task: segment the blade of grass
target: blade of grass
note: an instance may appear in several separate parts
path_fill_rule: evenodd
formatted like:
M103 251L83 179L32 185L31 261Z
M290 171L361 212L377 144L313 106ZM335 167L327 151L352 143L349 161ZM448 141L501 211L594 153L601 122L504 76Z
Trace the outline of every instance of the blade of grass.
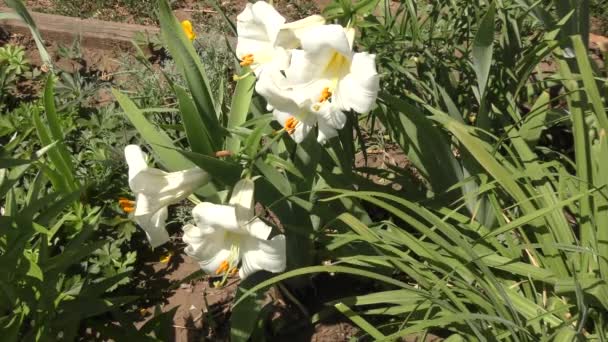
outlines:
M140 109L125 95L121 93L116 89L112 89L112 93L133 125L141 135L144 140L149 144L164 166L171 171L179 171L191 168L195 166L194 164L177 151L170 137L164 132L156 129L153 124L149 122Z
M385 338L385 337L380 331L375 328L368 322L349 308L349 307L342 303L336 303L334 306L337 310L343 314L360 328L373 338L376 340L381 340Z
M162 38L175 62L185 79L187 83L198 111L210 135L213 146L213 150L219 150L224 132L218 121L220 113L216 112L217 108L205 70L196 51L186 36L180 24L173 14L169 3L165 0L159 0L159 17Z

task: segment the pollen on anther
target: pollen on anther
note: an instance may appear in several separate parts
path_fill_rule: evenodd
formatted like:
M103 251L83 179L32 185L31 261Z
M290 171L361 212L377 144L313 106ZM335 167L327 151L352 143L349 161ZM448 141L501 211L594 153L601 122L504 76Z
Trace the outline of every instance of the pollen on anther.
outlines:
M325 87L322 91L320 96L317 101L321 103L328 100L332 96L332 92L329 89L329 87Z
M299 122L295 117L291 116L286 120L285 125L285 131L287 131L290 135L294 133L297 125Z
M126 213L130 213L136 210L135 209L136 202L128 199L126 198L120 197L118 200L119 207Z
M226 261L222 261L222 262L218 267L215 272L216 275L219 275L224 273L229 270L229 265L228 261L224 260Z
M243 56L242 56L240 64L242 66L249 66L253 64L254 63L254 59L253 54L247 54Z

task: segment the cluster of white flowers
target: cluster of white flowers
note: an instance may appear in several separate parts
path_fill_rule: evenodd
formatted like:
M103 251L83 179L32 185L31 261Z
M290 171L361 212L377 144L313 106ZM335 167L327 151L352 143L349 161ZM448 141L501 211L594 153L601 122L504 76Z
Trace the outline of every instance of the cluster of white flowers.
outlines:
M337 135L337 131L345 126L346 119L345 112L352 111L363 113L368 112L375 103L379 87L379 79L375 64L375 55L364 53L354 53L353 48L355 33L354 29L326 23L324 18L317 14L295 22L289 23L269 4L263 1L259 1L254 4L247 4L245 10L237 16L237 28L238 38L236 52L242 66L250 66L257 78L256 91L265 98L276 119L298 144L318 124L317 140L322 143Z
M353 52L354 29L325 23L323 16L315 15L289 24L272 6L262 0L248 5L237 18L238 39L236 53L243 67L250 67L257 79L256 91L265 98L275 117L296 142L300 142L318 125L317 140L322 143L337 135L337 130L342 129L346 121L345 112L352 111L362 113L370 111L376 100L379 84L374 55ZM269 239L272 228L254 215L254 181L245 178L235 185L228 206L204 202L197 205L192 212L194 223L184 226L183 240L187 245L184 252L196 260L204 271L224 278L237 273L244 278L257 271L282 272L286 266L285 235L277 235ZM158 247L170 239L164 225L168 215L167 206L182 200L209 181L208 173L198 168L169 173L148 166L145 155L138 145L130 145L125 148L125 157L129 166L129 185L136 197L135 201L122 198L119 202L125 212L132 213L134 219L146 233L152 247ZM190 22L181 24L190 38L194 36Z
M187 244L185 251L187 255L198 261L201 268L207 273L224 278L237 272L242 279L261 269L272 272L282 272L286 266L285 235L277 235L268 241L272 228L254 215L254 182L250 179L243 179L234 186L229 205L220 205L204 202L197 205L192 212L195 224L189 224L184 227L183 241ZM121 199L121 205L126 212L132 212L134 220L146 233L152 247L157 247L169 241L169 236L165 228L165 222L167 218L167 206L185 198L209 181L209 175L198 167L182 171L168 173L148 166L145 154L138 145L130 145L125 148L125 157L129 167L129 186L135 195L136 201Z

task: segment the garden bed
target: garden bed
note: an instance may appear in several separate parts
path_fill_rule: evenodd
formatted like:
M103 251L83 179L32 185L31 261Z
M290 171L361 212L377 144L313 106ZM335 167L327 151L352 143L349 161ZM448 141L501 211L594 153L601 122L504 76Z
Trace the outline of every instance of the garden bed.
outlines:
M392 327L403 319L403 329L411 318L403 313L413 309L412 324L423 326L415 332L404 334L405 341L417 341L422 333L427 341L435 341L461 332L470 337L475 335L477 329L482 329L486 335L494 331L492 325L473 325L476 320L483 320L475 310L491 310L502 307L494 298L480 299L490 287L467 298L467 305L460 306L459 297L471 290L479 283L484 283L492 267L492 276L507 284L508 291L529 281L533 286L525 288L524 294L533 293L535 300L540 298L534 286L554 286L553 282L546 283L554 271L545 265L537 263L534 250L516 243L521 236L527 237L527 232L523 230L513 234L500 234L497 238L488 232L480 233L488 218L498 212L504 216L499 219L498 230L508 227L510 223L522 218L521 212L517 206L521 204L526 218L534 214L520 202L521 198L509 198L512 187L505 190L495 183L484 183L488 179L498 178L501 182L510 173L495 174L496 168L511 161L512 154L496 161L493 156L479 151L478 147L487 143L486 139L472 134L473 129L459 131L455 128L475 126L477 114L488 108L468 104L480 95L482 88L478 89L476 84L480 71L469 70L479 56L471 57L469 50L443 50L441 44L427 48L437 54L425 55L418 44L401 49L402 56L393 55L396 44L402 44L390 30L380 33L378 23L366 16L370 20L360 27L367 33L361 37L361 49L375 49L378 54L377 62L382 66L384 80L392 80L396 83L387 82L381 93L392 90L394 94L382 94L377 108L356 126L349 122L350 133L341 135L339 140L350 139L353 151L337 152L341 145L332 145L326 151L327 144L316 151L326 159L322 162L334 162L337 166L324 171L323 178L328 184L315 185L356 191L343 198L352 197L351 207L331 204L319 206L319 201L328 200L323 194L313 198L304 197L316 218L327 214L326 210L352 214L341 222L336 218L337 214L327 216L323 232L309 232L311 247L319 253L314 262L321 265L332 267L345 264L361 270L372 270L371 264L382 269L375 276L387 283L382 285L350 275L324 271L306 278L306 286L297 286L297 292L288 286L276 286L267 292L263 301L272 304L264 315L269 319L254 332L275 340L311 341L343 341L362 336L369 339L375 334L390 334L395 331ZM106 168L112 170L113 174L104 174L114 186L95 186L94 192L82 194L83 201L89 201L104 208L102 238L112 237L116 229L127 232L121 235L117 255L108 249L108 259L128 266L109 271L110 275L115 275L127 269L134 272L129 279L129 283L119 287L114 294L127 296L136 295L140 299L127 305L128 316L138 329L148 329L161 312L170 313L169 322L171 341L197 341L201 340L226 341L231 337L230 321L234 300L241 283L237 275L228 276L225 286L217 288L212 284L216 278L202 275L198 263L183 252L185 244L181 242L182 225L191 221L192 202L184 201L179 203L170 211L168 229L172 232L171 241L164 246L153 250L143 243L145 237L139 232L133 235L135 228L125 212L115 204L119 196L132 196L127 186L126 171L122 158L122 147L142 135L142 142L148 138L146 129L135 130L131 127L133 112L122 97L122 111L116 104L116 97L110 92L110 88L118 88L137 102L137 106L147 110L143 116L158 129L174 139L169 141L190 148L191 136L186 136L182 126L183 102L177 107L176 102L182 100L168 84L176 84L190 92L192 87L191 80L181 75L173 60L159 45L159 40L149 39L158 33L157 22L148 12L140 18L133 12L136 7L121 7L109 1L101 12L92 5L83 11L83 16L121 21L125 23L110 23L92 19L81 19L58 17L54 15L34 15L60 76L62 94L69 88L70 81L82 76L94 86L88 87L82 85L73 90L75 100L57 101L58 107L71 113L84 113L75 116L74 123L66 118L71 127L65 135L70 151L79 151L78 158L85 153L82 147L98 136L110 136L103 144L105 150L85 159L79 159L79 165L83 165L88 161L100 162L95 172ZM229 81L238 68L234 62L232 53L218 37L227 31L215 8L195 2L179 1L173 14L180 20L190 20L194 22L199 38L192 43L197 54L205 54L209 50L220 53L213 55L204 55L201 60L209 75L212 90L225 89L223 103L217 106L218 113L225 113L233 107L239 107L233 102L232 93L239 91L238 86ZM283 201L286 186L291 192L290 197L316 191L301 187L311 185L296 179L302 171L292 169L302 167L303 162L295 151L298 147L287 137L284 142L285 146L277 155L288 156L283 164L270 164L278 160L270 158L261 160L279 171L279 176L273 175L262 165L251 164L248 172L257 172L261 178L256 186L267 186L257 191L256 215L273 224L280 234L292 233L301 227L288 216L283 216L284 223L277 216L284 207L275 208L276 203ZM405 289L437 300L434 305L447 298L456 302L460 310L474 309L469 315L475 318L465 321L475 327L470 329L459 321L452 325L437 323L430 329L425 328L426 315L434 315L432 309L417 311L419 306L424 307L424 301L400 303L398 299L393 307L387 304L387 311L394 309L396 320L383 320L384 311L377 315L386 303L393 303L394 298L390 296L383 302L374 302L373 293L392 289L386 284L398 284ZM13 25L0 38L0 45L25 45L27 57L39 75L30 79L24 77L16 86L14 94L27 94L27 98L16 96L19 101L38 101L38 107L49 103L40 103L38 94L42 94L49 81L45 79L46 70L40 70L42 64L34 43L23 29L24 25ZM250 153L246 157L224 154L222 158L213 159L215 163L226 162L237 168L269 151L260 148L273 142L273 136L283 128L275 124L254 122L248 126L243 117L243 127L231 127L232 136L242 138L243 154ZM501 93L495 90L485 99L496 104L491 110L508 112L511 108L504 103L516 104L524 113L537 108L533 105L542 92L549 88L561 90L563 86L555 87L553 76L557 73L561 55L544 57L544 64L535 65L548 77L537 81L531 72L529 88L527 101L511 103L503 99ZM461 165L460 172L468 167L473 177L480 176L487 191L492 192L492 201L471 205L458 196L454 197L455 190L446 191L451 186L460 189L458 183L448 175L442 173L449 163ZM604 51L608 49L608 39L602 35L606 27L597 19L588 42L595 71L605 68ZM318 11L318 3L274 1L278 8L287 18L296 19ZM461 253L464 245L458 245L465 240L472 246L483 248L486 253L496 246L502 254L492 250L497 259L482 265L479 269L475 268L486 256L467 259L466 253ZM43 8L52 13L74 13L74 3L67 1L28 1L32 9ZM500 59L498 54L494 56L501 67L487 69L494 84L509 89L513 74L503 75L502 71L510 62L508 58ZM531 179L517 179L527 191L544 191L542 187L537 185L541 180L519 170L516 157L516 166L507 165L511 173L522 174ZM135 31L149 30L148 40L140 46L147 48L144 54L134 58L135 51L128 42L135 37ZM548 213L559 214L564 206L563 215L578 229L577 207L567 207L559 203L552 204L560 210L543 209ZM335 310L326 317L322 316L311 318L314 313L323 312L340 298L347 298L348 309L340 314ZM533 144L540 146L539 150L557 148L552 143L552 133L543 131L543 140L540 131ZM246 1L225 1L220 4L231 18L241 11ZM544 314L550 318L547 327L557 320L569 332L571 323L568 310L563 316ZM445 110L456 122L428 121L424 118ZM349 246L354 240L356 246L365 245L361 253L369 253L369 261L366 254L352 255L353 249L336 252L341 246ZM578 106L578 101L563 102L551 108L547 116L555 114L568 106ZM93 124L101 125L106 121L118 121L98 132L88 131ZM123 260L130 248L138 251L137 260L130 263ZM573 158L572 144L567 140L561 158ZM261 114L260 103L256 100L249 104L257 120ZM501 137L505 138L501 120L499 128L488 126L484 128ZM391 205L385 204L383 195L369 195L362 190L380 192L387 196L393 196ZM247 137L256 137L255 125L260 125L259 132L265 132L264 137L253 143ZM553 310L562 314L563 308L542 303L542 310ZM548 154L541 157L522 157L523 163L550 158ZM107 315L104 319L117 326L122 317ZM539 333L534 324L530 323L517 329L530 329L530 335ZM568 166L552 172L561 176L573 171ZM354 300L357 295L373 303L368 307ZM513 314L517 319L542 320L524 314ZM463 290L453 297L445 296L454 287L459 290L461 285ZM492 153L502 154L504 147L500 141ZM386 233L403 226L403 231L393 237ZM573 133L561 126L556 128L562 136ZM496 238L486 245L478 246L478 242L489 237ZM488 164L478 163L470 155L477 157L481 154ZM347 166L339 159L350 157L352 152L352 164ZM414 35L415 27L405 25L405 33ZM528 299L520 293L513 292L516 297L528 304ZM406 215L391 206L404 204ZM75 136L86 131L89 136L73 141ZM278 176L284 177L288 185L274 182ZM219 179L230 172L216 172L213 176ZM347 311L358 305L364 306L359 312ZM564 181L558 184L571 190L572 185ZM353 173L344 175L342 169L354 168ZM509 320L506 328L501 328L502 334L509 334ZM541 303L529 310L541 312ZM440 322L447 316L439 315L432 318ZM481 301L480 309L472 304L475 299ZM503 248L509 243L515 243L515 249ZM479 191L474 187L466 190L464 194ZM458 72L458 82L448 79ZM123 109L131 120L131 124L124 119ZM483 168L489 165L495 168L486 173ZM429 228L419 234L412 229ZM494 320L497 327L506 319ZM368 322L383 332L376 331L368 326ZM169 165L159 158L157 163L164 166ZM595 326L587 325L583 331L592 330ZM437 284L445 285L444 290L438 291ZM452 277L454 281L442 283L444 279ZM570 92L559 96L567 97L577 92ZM454 231L465 232L460 236L453 235ZM365 309L377 314L364 315ZM467 177L461 174L459 181L464 182ZM440 64L447 69L432 69ZM373 254L379 251L391 251L386 254ZM421 140L426 133L431 140ZM131 241L131 236L136 236L139 242ZM392 263L393 258L403 258L398 262ZM344 179L351 179L352 183L342 183ZM519 125L527 121L525 114ZM81 170L89 178L96 177ZM411 249L403 241L414 244ZM560 293L559 298L564 298L566 291ZM147 142L153 148L159 144ZM495 204L494 212L487 208ZM595 102L593 110L600 110ZM538 219L543 219L549 214L543 214ZM461 22L454 26L462 29ZM462 279L458 277L474 277L478 278ZM512 250L522 250L521 255ZM76 37L78 44L71 44ZM596 135L603 138L605 132ZM477 36L478 31L468 34ZM591 112L591 107L586 107L587 112ZM334 178L336 171L341 176ZM434 297L438 292L443 293L438 297ZM430 62L425 58L436 58ZM596 302L589 306L598 307ZM76 101L83 101L74 107ZM509 268L512 263L518 267ZM104 326L97 326L99 332ZM468 46L464 43L456 47ZM594 137L590 129L589 137ZM487 15L484 9L480 14ZM313 173L319 170L306 170ZM527 220L522 226L531 223ZM430 106L433 110L425 112ZM580 291L590 290L583 287ZM507 44L504 38L501 43ZM372 297L366 297L371 292Z

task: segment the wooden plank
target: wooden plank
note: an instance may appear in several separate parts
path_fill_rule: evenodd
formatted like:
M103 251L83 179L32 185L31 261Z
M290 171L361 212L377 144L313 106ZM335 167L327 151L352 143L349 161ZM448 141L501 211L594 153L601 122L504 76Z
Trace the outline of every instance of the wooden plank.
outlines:
M158 27L104 21L93 19L84 19L55 15L34 12L30 12L38 27L43 39L56 41L65 44L70 44L76 39L80 40L81 46L88 47L113 49L119 47L128 49L132 47L130 42L135 36L137 32L142 32L150 34L158 34L160 31ZM0 27L10 32L29 35L29 29L21 20L0 20ZM12 9L0 7L0 12L12 12Z

